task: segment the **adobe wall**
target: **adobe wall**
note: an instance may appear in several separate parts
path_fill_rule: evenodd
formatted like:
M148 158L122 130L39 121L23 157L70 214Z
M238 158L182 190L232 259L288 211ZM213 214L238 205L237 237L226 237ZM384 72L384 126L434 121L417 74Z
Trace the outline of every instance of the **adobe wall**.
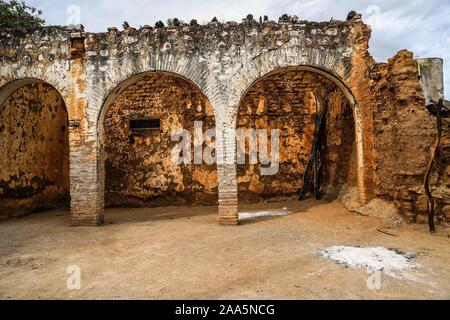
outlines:
M374 114L374 136L377 168L376 173L376 193L378 197L393 201L408 221L415 222L426 222L428 211L424 185L425 175L429 167L431 156L436 139L437 131L436 117L431 114L425 106L425 98L420 81L419 70L411 52L401 51L387 63L375 65L371 72L372 79L371 90L375 93L376 107ZM443 207L450 203L449 180L445 173L448 163L448 136L449 132L448 125L444 127L444 138L441 145L442 149L437 159L431 181L434 193L438 200L438 216L440 220L444 219Z

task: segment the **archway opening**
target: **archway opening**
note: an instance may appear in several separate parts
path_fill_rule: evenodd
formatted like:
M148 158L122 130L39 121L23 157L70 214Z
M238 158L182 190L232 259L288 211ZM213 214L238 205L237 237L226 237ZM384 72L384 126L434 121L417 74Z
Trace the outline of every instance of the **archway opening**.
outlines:
M21 79L6 85L0 90L0 147L2 151L0 163L0 218L14 217L46 210L69 207L70 201L69 155L69 134L67 109L63 99L59 92L50 84L34 79Z
M197 133L204 133L215 128L215 119L212 107L207 98L197 86L188 80L175 74L166 72L147 72L130 78L117 87L106 100L100 119L101 147L102 158L104 162L105 184L105 205L109 208L149 208L173 206L204 206L217 205L218 197L218 187L217 168L216 163L196 162L196 146L203 150L214 141L206 139L195 141ZM186 146L186 140L190 148L179 153L180 158L187 155L182 153L190 152L190 159L180 163L174 160L174 151L180 143ZM188 135L183 136L181 129Z
M255 82L247 91L240 103L236 128L243 130L254 129L258 132L262 129L268 132L268 151L272 148L270 136L274 129L279 131L277 158L279 166L275 173L263 174L263 169L268 166L251 160L251 149L248 142L243 150L246 159L245 164L237 164L239 204L297 199L306 186L307 195L321 194L319 198L336 199L344 187L357 187L359 182L359 164L361 146L357 144L358 122L354 120L357 113L352 97L342 90L342 85L317 72L302 67L281 69L269 74ZM322 125L317 125L320 118ZM258 150L261 154L261 145Z

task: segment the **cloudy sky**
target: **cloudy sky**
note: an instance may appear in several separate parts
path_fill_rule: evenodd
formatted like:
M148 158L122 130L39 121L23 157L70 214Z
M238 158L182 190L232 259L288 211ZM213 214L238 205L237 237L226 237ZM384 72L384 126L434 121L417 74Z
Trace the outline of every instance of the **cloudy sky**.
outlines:
M373 32L370 51L377 61L385 61L403 48L413 51L417 57L441 57L445 59L446 87L446 99L450 100L450 0L285 0L121 0L30 0L26 2L44 10L44 17L48 24L63 25L80 22L90 31L105 31L108 26L121 27L123 21L127 21L134 27L154 23L159 20L165 21L169 18L175 17L187 21L194 18L201 22L208 22L215 16L220 20L230 20L239 21L249 13L258 16L267 15L275 21L284 13L297 16L301 19L319 21L328 21L332 18L345 19L349 11L354 10L363 14L364 20L372 26Z

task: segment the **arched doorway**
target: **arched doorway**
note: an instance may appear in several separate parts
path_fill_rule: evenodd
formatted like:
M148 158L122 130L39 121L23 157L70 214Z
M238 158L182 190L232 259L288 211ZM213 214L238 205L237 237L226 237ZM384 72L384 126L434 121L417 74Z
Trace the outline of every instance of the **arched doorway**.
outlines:
M196 146L203 150L214 141L208 140L198 140L198 135L216 127L213 108L207 98L197 86L185 78L173 73L156 71L135 75L118 86L108 97L102 109L99 122L102 169L105 175L105 207L154 207L204 205L217 205L218 197L218 188L217 167L215 163L196 162ZM183 163L174 162L173 153L174 148L185 139L190 139L190 160ZM188 136L175 138L174 134L179 133L184 129Z
M345 86L323 71L305 67L280 68L259 79L250 86L240 102L237 121L237 128L243 130L251 128L258 130L279 130L279 168L274 175L264 175L261 170L264 166L260 162L251 164L250 155L251 150L247 147L244 151L246 158L245 164L238 164L237 169L239 202L244 203L291 198L297 198L304 185L306 168L313 166L310 178L306 178L310 191L314 191L314 185L318 185L321 195L335 199L344 186L359 186L363 191L363 182L360 172L362 157L362 139L358 110L353 98ZM318 160L312 162L313 145L320 145ZM321 134L316 132L321 110L324 114Z
M68 116L65 103L59 92L52 85L37 79L21 79L5 85L0 91L0 147L2 151L0 163L0 218L16 216L62 207L67 208L70 202L69 163L69 139Z

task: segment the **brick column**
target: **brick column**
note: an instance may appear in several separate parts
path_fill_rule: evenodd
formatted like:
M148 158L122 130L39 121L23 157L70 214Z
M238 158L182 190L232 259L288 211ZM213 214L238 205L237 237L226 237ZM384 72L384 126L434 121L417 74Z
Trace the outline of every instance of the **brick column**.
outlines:
M73 226L97 226L103 224L104 218L104 196L101 169L99 164L98 132L96 122L96 116L95 112L89 112L96 104L96 100L88 100L85 89L94 87L86 84L85 68L83 59L79 58L71 61L70 66L71 93L65 99L69 117L70 168L71 221ZM98 100L101 100L101 94Z
M80 134L72 122L70 125L70 173L71 197L71 222L73 226L98 226L103 224L104 220L104 199L103 184L100 178L98 160L98 150L96 137L90 137Z
M239 225L238 210L238 193L237 182L236 153L236 148L235 129L231 125L232 122L226 122L221 128L217 128L217 145L218 167L219 189L219 223L222 225Z
M236 179L236 165L219 165L218 168L218 174L220 183L219 190L219 223L222 225L239 225L238 212L238 199Z

